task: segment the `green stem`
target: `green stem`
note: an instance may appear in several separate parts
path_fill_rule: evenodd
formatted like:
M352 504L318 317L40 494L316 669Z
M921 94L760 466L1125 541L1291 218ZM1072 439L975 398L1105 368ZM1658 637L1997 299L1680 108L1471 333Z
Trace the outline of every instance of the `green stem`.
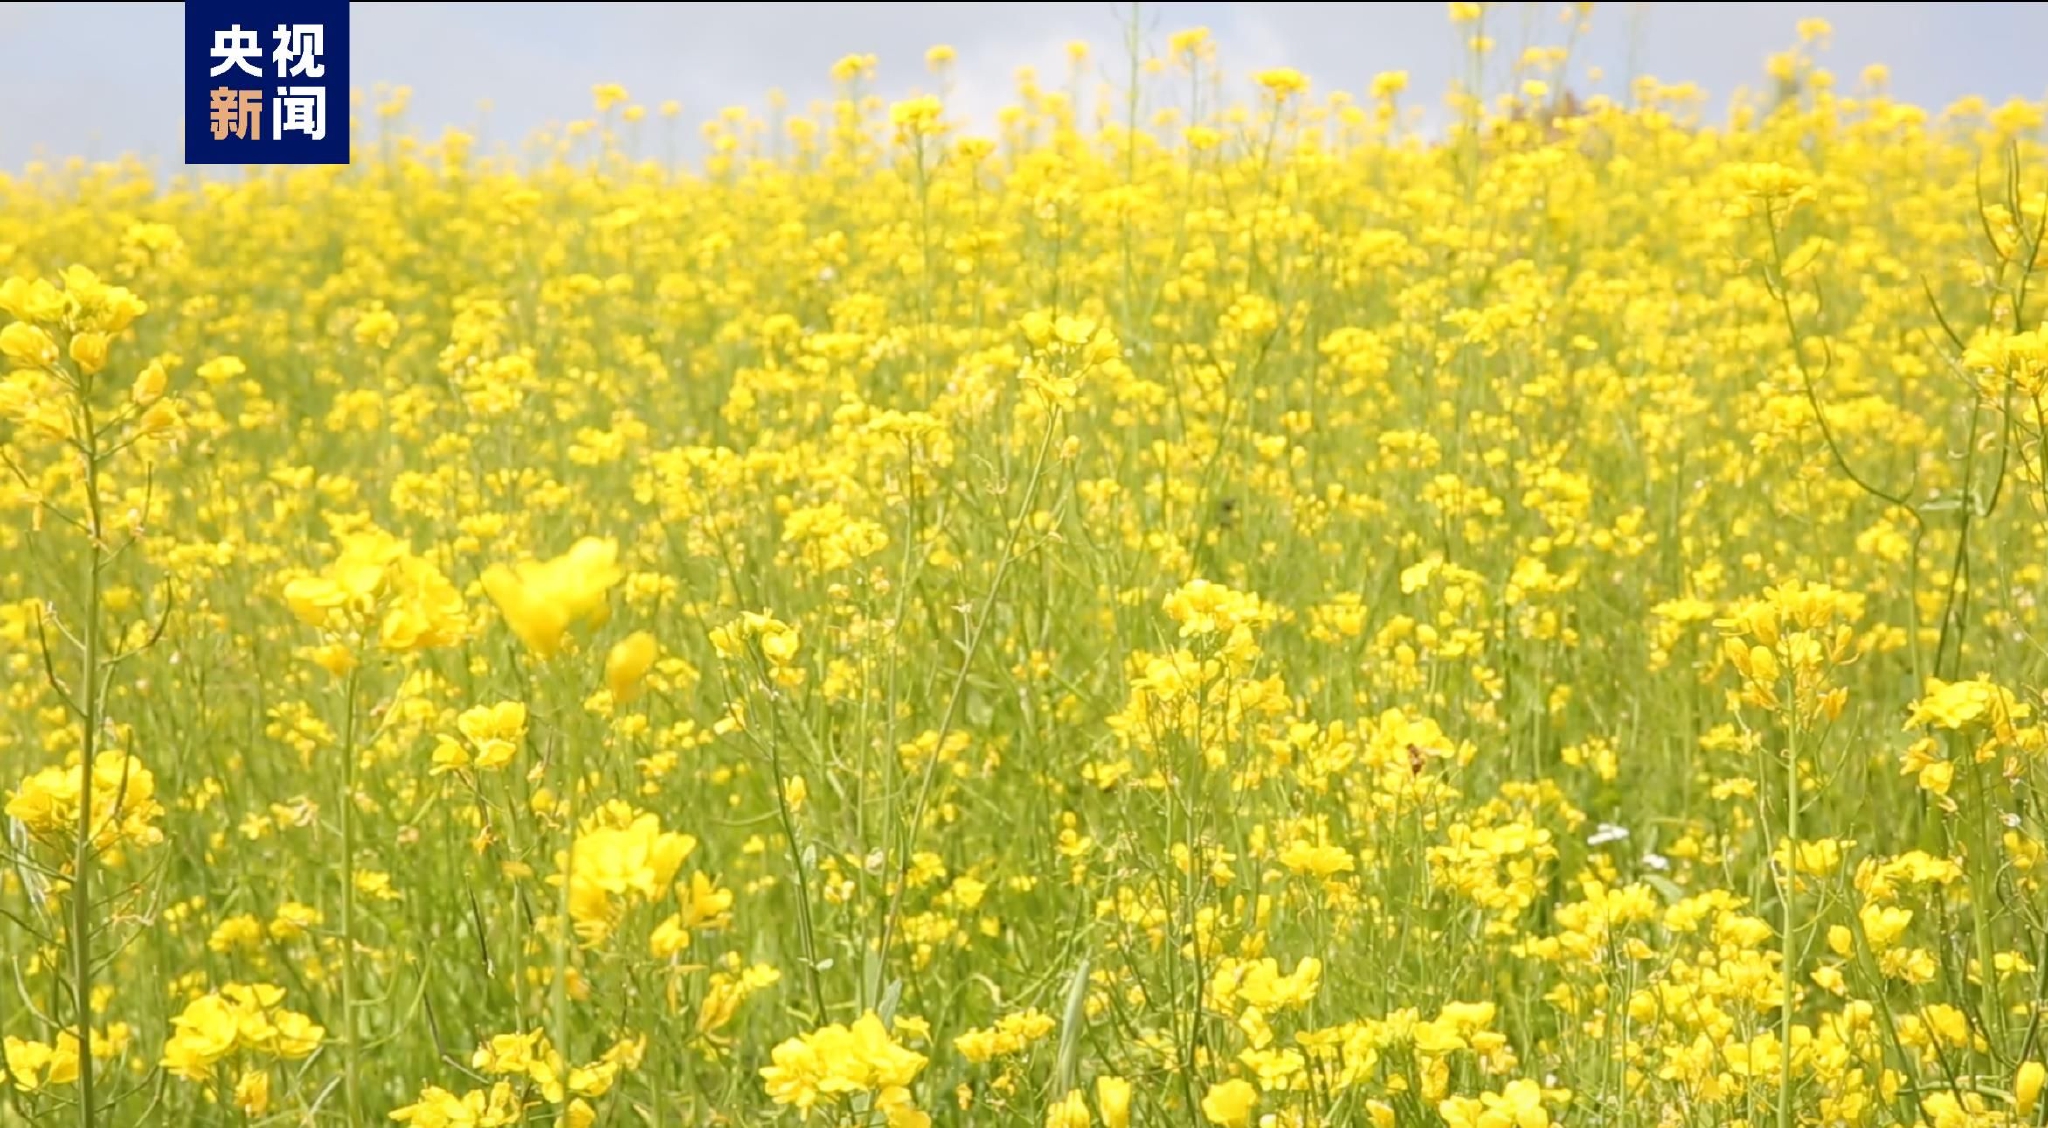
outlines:
M581 741L564 732L564 782L557 806L563 818L565 841L554 949L553 976L551 986L553 1039L557 1053L562 1056L565 1069L572 1060L570 1041L570 1002L567 979L572 956L575 934L571 908L577 822L577 797L584 771Z
M828 1013L822 985L815 924L813 919L806 863L800 846L793 814L785 789L779 752L779 733L771 733L769 748L772 778L769 782L777 804L779 820L795 875L799 938L806 966L807 980L816 1016L815 1025L825 1025Z
M94 860L94 767L102 724L100 688L99 617L102 595L101 520L98 487L99 460L90 407L80 394L85 440L86 497L90 523L86 556L86 602L82 632L81 716L82 730L77 836L74 848L69 930L73 1007L78 1043L78 1122L82 1128L93 1128L97 1122L94 1061L90 1044L93 971L91 932L91 883Z
M1015 549L1037 497L1047 458L1060 421L1060 409L1050 407L1044 432L1039 442L1021 505L1013 517L1008 516L1009 526L997 567L965 638L961 663L950 686L937 730L935 749L943 747L952 730L971 668L980 648L996 599L1015 557ZM939 756L935 754L925 760L893 886L887 890L888 903L876 952L886 969L918 836L931 798Z
M512 966L511 995L513 1007L514 1029L523 1033L528 1029L527 994L529 986L527 948L530 939L525 926L528 920L524 907L524 891L515 883L511 891L509 917L511 934ZM515 789L508 774L504 789L508 847L511 859L523 864L527 863L527 852L521 841L519 828L523 819L531 814L530 796L523 785Z
M1990 911L1996 902L1998 862L1993 827L1997 825L1990 782L1983 764L1978 763L1973 750L1951 735L1949 752L1951 759L1965 758L1970 767L1972 788L1978 809L1969 821L1977 833L1969 848L1970 909L1980 977L1979 1011L1994 1058L2004 1053L2005 1015L2002 1010L1995 967L1995 946Z
M345 681L345 712L342 743L343 782L340 809L342 844L341 935L341 1008L343 1043L344 1099L349 1124L362 1124L358 1066L359 1052L356 1017L356 936L354 870L356 846L356 764L358 672L352 668Z
M1793 1019L1796 984L1795 965L1796 955L1794 901L1799 840L1799 791L1798 738L1799 727L1797 681L1794 674L1791 701L1792 717L1787 729L1786 814L1787 852L1781 887L1781 1069L1778 1116L1779 1128L1792 1128L1794 1121L1792 1102Z

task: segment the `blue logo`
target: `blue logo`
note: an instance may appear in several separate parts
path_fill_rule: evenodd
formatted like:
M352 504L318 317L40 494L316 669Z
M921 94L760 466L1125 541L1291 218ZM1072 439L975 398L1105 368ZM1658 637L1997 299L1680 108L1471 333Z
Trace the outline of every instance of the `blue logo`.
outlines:
M344 0L186 0L185 7L185 159L187 164L347 164L349 160L349 4Z

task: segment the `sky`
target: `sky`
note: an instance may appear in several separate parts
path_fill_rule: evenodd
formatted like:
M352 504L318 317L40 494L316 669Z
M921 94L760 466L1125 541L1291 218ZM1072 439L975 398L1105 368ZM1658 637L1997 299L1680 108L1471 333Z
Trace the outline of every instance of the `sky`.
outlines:
M769 89L781 89L799 107L830 92L830 64L845 53L872 53L881 61L876 91L887 98L934 90L922 61L925 48L944 42L959 52L950 104L970 121L985 120L1009 97L1017 67L1032 65L1050 82L1065 74L1064 44L1077 39L1094 43L1104 78L1117 78L1130 4L409 4L352 4L352 85L406 84L414 90L407 121L430 137L451 126L480 133L487 150L548 125L590 114L592 85L613 81L649 107L677 99L692 124L730 105L764 106ZM1821 59L1849 85L1868 63L1888 65L1894 97L1937 108L1971 93L1993 100L2048 97L2039 45L2048 42L2048 3L1599 4L1574 69L1599 66L1605 82L1573 81L1578 93L1618 92L1630 73L1697 83L1719 96L1762 85L1765 57L1793 45L1801 17L1825 17L1835 31ZM173 170L181 167L181 4L50 4L0 0L0 171L66 155L102 159L133 152ZM1460 65L1460 49L1443 4L1159 3L1139 7L1143 39L1161 51L1170 32L1198 25L1212 29L1224 67L1236 73L1277 66L1296 66L1322 90L1362 90L1380 71L1407 70L1414 98L1436 99ZM1558 4L1500 3L1488 15L1488 29L1506 48L1561 41Z

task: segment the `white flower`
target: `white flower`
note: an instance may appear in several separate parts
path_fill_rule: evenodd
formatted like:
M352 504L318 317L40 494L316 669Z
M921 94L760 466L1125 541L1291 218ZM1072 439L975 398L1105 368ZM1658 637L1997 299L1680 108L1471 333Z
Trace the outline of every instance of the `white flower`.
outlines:
M1627 840L1630 836L1630 832L1624 827L1608 823L1600 823L1596 830L1586 841L1588 846L1600 846L1615 842Z

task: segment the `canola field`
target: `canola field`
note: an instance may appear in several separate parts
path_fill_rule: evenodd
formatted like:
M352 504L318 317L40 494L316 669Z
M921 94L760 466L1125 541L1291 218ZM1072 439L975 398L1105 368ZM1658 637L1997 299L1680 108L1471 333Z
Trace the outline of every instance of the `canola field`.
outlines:
M713 119L690 171L659 157L683 122L600 86L594 114L506 159L404 131L402 91L362 105L355 165L185 180L126 162L45 166L0 179L0 851L2 1125L739 1125L1304 1128L1803 1125L2019 1126L2048 1122L2048 739L2041 688L2048 679L2048 175L2041 104L1914 106L1819 65L1820 23L1771 64L1768 96L1708 116L1699 91L1641 80L1623 98L1568 98L1562 50L1502 59L1475 5L1452 5L1474 52L1515 71L1507 94L1458 95L1425 127L1399 73L1347 97L1281 69L1233 85L1199 29L1130 56L1131 83L1097 90L1088 53L979 126L932 98L875 99L875 59L848 57L829 105Z

